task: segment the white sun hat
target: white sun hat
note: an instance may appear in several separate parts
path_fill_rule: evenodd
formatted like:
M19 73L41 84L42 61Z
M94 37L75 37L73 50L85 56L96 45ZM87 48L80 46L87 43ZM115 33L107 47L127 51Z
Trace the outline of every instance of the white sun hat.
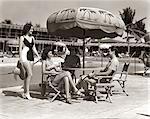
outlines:
M54 45L58 46L62 46L63 47L63 51L65 53L60 55L64 56L62 55L64 55L65 58L66 55L70 55L70 52L65 43L61 42L55 42Z
M111 48L111 45L109 44L100 44L99 47L101 49L107 49Z

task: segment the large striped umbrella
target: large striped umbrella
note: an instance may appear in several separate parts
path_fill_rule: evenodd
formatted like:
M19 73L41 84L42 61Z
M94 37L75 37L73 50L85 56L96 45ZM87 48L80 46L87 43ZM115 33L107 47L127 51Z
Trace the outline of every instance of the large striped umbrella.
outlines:
M71 37L83 38L83 69L84 67L84 61L85 55L84 57L85 51L85 38L91 37L92 38L114 37L115 37L119 35L122 35L125 28L125 26L124 22L120 18L105 10L100 9L96 8L82 7L78 8L74 8L64 9L57 12L55 12L49 16L49 17L47 20L47 29L50 35L66 37L66 38Z

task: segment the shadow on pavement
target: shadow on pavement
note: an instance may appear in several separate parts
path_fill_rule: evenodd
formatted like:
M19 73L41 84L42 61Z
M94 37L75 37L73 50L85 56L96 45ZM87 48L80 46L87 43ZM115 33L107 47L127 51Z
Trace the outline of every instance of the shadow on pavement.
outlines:
M20 93L13 91L5 90L1 92L4 94L6 95L4 96L9 96L18 97L22 97Z
M150 115L141 113L136 113L136 114L144 116L150 117Z

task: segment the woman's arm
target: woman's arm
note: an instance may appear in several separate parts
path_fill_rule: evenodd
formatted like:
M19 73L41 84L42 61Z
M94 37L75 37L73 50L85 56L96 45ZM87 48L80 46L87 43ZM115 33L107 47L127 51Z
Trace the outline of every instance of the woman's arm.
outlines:
M19 42L19 58L22 58L21 57L21 55L23 44L24 37L22 36L21 35ZM21 60L21 59L20 59L20 60Z
M49 71L56 68L56 66L54 65L49 65L51 66L47 66L44 68L48 71Z
M57 69L57 66L53 65L54 64L47 66L47 62L44 60L42 63L42 69L43 73L52 73L50 71L53 69L55 69L56 73L57 72L61 71Z
M49 71L53 69L55 66L53 65L47 66L47 64L45 60L43 60L42 63L42 69L43 73L49 73Z
M40 57L35 46L35 40L33 36L33 43L34 41L33 50L35 54L36 54L39 59L40 59Z
M49 73L46 69L46 61L44 59L42 62L42 73Z

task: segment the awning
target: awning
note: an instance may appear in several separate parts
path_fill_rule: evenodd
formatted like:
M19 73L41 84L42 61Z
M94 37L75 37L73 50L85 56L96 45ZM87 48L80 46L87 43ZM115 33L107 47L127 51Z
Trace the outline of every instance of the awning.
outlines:
M17 45L9 44L8 47L19 47L19 45Z
M130 43L129 46L132 47L150 47L150 45L149 44L141 43ZM110 44L111 46L120 47L127 47L128 45L128 43L123 43L119 42L121 43L104 43L106 44ZM72 42L63 42L67 45L72 46L82 46L82 43ZM89 46L99 46L99 44L104 44L102 43L88 43L84 45Z
M48 45L48 44L52 45L55 41L51 41L41 40L35 40L35 43L38 44L44 44Z
M129 43L129 46L132 47L150 47L150 45L149 44L141 43ZM127 47L128 45L128 43L107 43L113 46L120 47Z

